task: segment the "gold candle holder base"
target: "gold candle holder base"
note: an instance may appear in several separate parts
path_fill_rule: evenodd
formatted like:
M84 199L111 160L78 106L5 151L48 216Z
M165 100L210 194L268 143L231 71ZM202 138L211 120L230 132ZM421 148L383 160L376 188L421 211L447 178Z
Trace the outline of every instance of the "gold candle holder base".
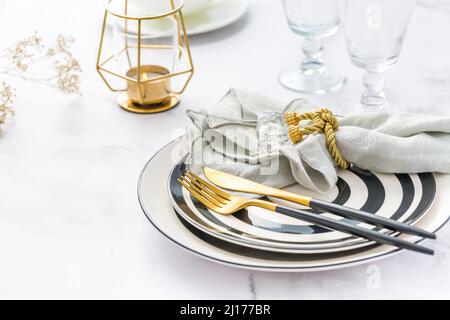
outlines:
M154 104L139 104L134 102L129 98L127 93L123 92L117 97L117 101L120 107L125 110L133 113L144 114L148 114L157 113L161 112L166 111L175 107L179 104L180 100L180 94L173 94L165 101L160 103Z

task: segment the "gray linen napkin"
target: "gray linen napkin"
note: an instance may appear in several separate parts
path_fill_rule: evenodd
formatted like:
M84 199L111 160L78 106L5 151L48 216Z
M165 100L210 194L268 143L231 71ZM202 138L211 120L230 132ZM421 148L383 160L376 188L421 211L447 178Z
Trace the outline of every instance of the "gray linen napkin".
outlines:
M328 192L337 182L337 168L326 147L324 134L307 135L298 145L293 145L289 140L286 127L282 120L284 111L308 112L316 111L320 108L303 99L296 99L287 105L243 90L231 89L217 105L207 111L199 111L188 110L187 114L190 121L188 127L188 139L191 145L191 167L201 173L201 167L205 165L265 184L275 187L283 187L297 182L307 188L319 192ZM395 173L439 172L450 173L450 118L430 115L399 113L375 113L339 118L340 126L336 133L337 146L346 160L360 168L378 172Z

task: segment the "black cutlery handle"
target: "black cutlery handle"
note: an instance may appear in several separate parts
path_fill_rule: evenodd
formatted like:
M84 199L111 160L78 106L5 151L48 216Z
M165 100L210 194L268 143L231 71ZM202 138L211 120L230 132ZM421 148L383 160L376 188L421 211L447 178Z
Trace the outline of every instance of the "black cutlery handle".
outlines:
M428 248L394 237L368 229L353 225L330 218L312 213L282 206L276 206L275 211L279 213L311 223L357 236L361 237L384 244L395 246L399 248L406 249L425 254L433 255L434 251Z
M417 235L423 237L433 239L437 239L435 234L419 228L403 223L390 219L363 211L347 207L324 201L320 200L312 199L310 202L310 207L320 210L336 214L351 219L369 223L377 226L390 229L396 231Z

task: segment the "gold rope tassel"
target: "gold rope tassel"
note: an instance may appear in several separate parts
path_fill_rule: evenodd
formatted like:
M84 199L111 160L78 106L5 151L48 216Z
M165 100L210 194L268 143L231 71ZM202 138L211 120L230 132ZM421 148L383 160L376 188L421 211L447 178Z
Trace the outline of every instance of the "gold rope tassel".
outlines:
M322 109L316 112L309 112L301 114L294 112L286 112L284 116L285 121L288 126L289 134L291 141L296 144L303 140L303 137L314 133L324 133L326 138L326 145L333 159L341 168L346 169L349 167L349 163L343 158L336 144L335 132L339 127L339 122L329 109ZM301 122L306 120L311 121L311 124L305 127L301 127Z

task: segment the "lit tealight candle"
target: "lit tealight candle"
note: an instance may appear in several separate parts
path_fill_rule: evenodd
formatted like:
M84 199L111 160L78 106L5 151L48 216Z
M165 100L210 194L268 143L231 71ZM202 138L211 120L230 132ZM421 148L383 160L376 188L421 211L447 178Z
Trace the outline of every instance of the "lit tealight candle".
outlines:
M128 81L128 87L127 91L128 97L132 102L141 105L152 105L164 103L170 98L170 77L157 80L152 80L170 73L169 70L163 67L154 65L143 65L141 68L141 74L140 79L138 79L137 68L132 68L126 73L129 78L137 80L139 84L133 81Z

